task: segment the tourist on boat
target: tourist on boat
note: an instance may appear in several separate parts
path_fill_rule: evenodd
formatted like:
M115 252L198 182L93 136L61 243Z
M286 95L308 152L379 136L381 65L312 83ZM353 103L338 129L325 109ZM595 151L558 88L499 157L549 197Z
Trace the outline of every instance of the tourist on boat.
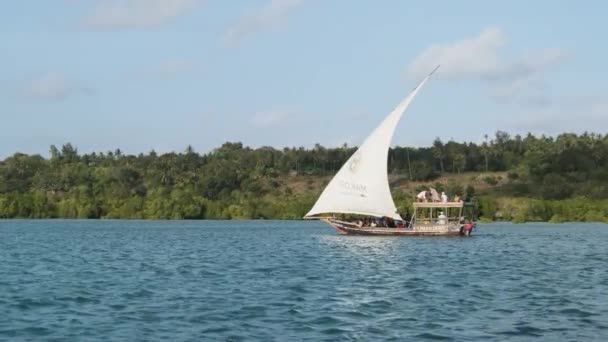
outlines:
M447 216L445 216L443 211L440 211L440 213L438 217L438 224L447 224Z
M425 190L426 191L421 191L416 197L419 202L426 202L427 198L427 191Z
M432 202L440 202L441 200L438 193L436 189L432 188L430 188L430 190Z
M462 228L461 233L462 233L463 231L464 235L469 236L471 233L473 226L472 224L468 219Z
M448 202L448 196L444 193L446 192L442 192L441 195L441 202L445 203Z

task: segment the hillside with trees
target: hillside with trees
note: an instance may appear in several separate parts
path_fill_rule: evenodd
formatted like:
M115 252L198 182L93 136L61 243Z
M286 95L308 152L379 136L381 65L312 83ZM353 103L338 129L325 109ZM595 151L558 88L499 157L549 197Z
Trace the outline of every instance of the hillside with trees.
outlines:
M50 158L17 153L0 162L0 218L215 219L238 219L257 218L299 219L305 214L332 176L357 148L345 145L338 148L326 148L317 144L312 150L301 147L277 149L270 147L250 148L237 143L227 143L206 154L196 153L190 146L180 153L126 155L120 150L79 155L77 148L68 143L59 148L50 146ZM431 147L396 147L389 150L388 169L394 199L401 212L408 212L416 192L430 186L477 200L482 220L533 221L608 221L608 135L594 134L562 134L556 137L525 135L512 136L500 130L481 144L436 140Z

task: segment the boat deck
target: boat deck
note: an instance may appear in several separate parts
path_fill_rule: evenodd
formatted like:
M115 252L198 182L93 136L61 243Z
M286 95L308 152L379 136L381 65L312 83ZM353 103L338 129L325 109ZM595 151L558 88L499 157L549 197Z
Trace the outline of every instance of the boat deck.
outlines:
M461 235L459 230L422 230L403 228L392 228L364 227L360 228L346 227L338 227L334 226L339 232L347 234L358 235L367 235L390 236L456 236Z
M433 224L420 225L408 228L369 227L361 227L351 222L337 220L325 219L324 221L331 225L339 232L343 234L361 235L404 236L452 236L461 235L460 230L460 226Z

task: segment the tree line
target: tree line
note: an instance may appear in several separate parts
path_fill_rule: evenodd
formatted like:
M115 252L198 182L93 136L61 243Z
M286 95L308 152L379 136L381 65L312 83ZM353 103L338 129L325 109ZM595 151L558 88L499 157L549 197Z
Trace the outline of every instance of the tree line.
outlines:
M50 146L50 157L17 153L0 161L0 218L163 218L301 218L314 202L322 188L298 188L290 185L292 178L303 178L328 180L357 148L345 145L335 148L327 148L318 144L311 148L289 148L277 149L270 147L250 148L238 142L228 142L208 153L199 154L189 146L183 152L159 154L153 151L146 154L128 155L119 150L97 153L79 154L77 148L68 143L60 147ZM498 183L490 177L487 181L493 188L493 196L555 200L579 197L595 200L608 199L608 135L590 133L578 134L567 133L556 136L514 135L500 131L478 143L435 140L430 147L394 147L389 150L388 172L410 182L431 182L444 175L477 172L507 172L507 179Z

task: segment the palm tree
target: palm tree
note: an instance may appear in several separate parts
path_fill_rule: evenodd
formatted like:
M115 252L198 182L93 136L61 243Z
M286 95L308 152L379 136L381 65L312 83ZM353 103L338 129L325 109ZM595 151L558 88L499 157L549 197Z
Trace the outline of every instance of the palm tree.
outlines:
M444 170L444 163L443 163L445 156L444 146L439 137L437 137L433 143L432 152L433 153L433 157L439 160L440 165L440 169L443 174Z
M485 171L488 172L488 152L489 148L487 140L488 140L488 135L486 134L484 134L485 141L484 142L482 145L482 150L484 154L485 162Z

